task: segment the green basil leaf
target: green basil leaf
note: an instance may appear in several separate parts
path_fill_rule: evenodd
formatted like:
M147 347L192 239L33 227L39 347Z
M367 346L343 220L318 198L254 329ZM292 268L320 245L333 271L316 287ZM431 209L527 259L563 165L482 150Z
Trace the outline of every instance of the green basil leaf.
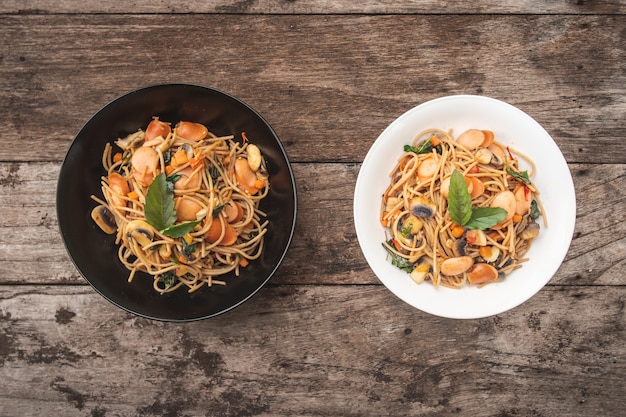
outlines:
M175 188L174 185L182 176L181 174L173 174L173 175L166 177L166 183L168 191L173 192Z
M416 147L409 145L405 145L404 147L404 151L407 152L413 152L419 154L426 154L431 152L432 148L432 143L427 139L422 142Z
M220 212L224 209L225 205L226 204L222 204L222 205L215 207L212 212L212 216L213 218L217 217Z
M541 214L537 201L534 198L531 203L530 212L530 217L534 220L538 218Z
M188 258L189 258L196 248L196 244L188 244L185 239L181 239L182 241L183 248L182 251L184 255Z
M403 237L408 238L411 236L411 231L413 226L412 223L408 223L405 227L401 228L400 232Z
M495 207L478 207L473 209L469 221L464 225L468 228L482 230L489 228L499 223L505 219L508 213L504 209Z
M159 275L158 281L164 284L164 289L168 289L175 285L178 280L177 276L176 276L173 272L169 271Z
M167 236L174 238L179 238L192 231L196 225L200 224L200 221L194 221L190 222L187 222L169 226L161 230L161 233Z
M391 257L391 261L392 265L408 273L412 272L414 268L414 263L409 262L406 258L402 257L391 251L389 249L384 243L383 246L388 253ZM387 243L393 247L393 242L391 240Z
M174 206L173 192L168 190L165 174L161 173L155 177L148 190L144 209L147 222L157 230L163 230L174 224L176 220L176 214Z
M523 171L519 173L513 170L507 166L506 169L507 173L508 173L513 177L527 184L531 184L531 182L527 171Z
M452 174L448 194L448 211L451 219L458 225L464 226L470 219L472 215L471 200L471 196L468 190L467 185L463 176L457 169Z
M220 177L220 170L223 170L223 166L220 160L216 157L217 158L214 158L215 165L211 165L209 169L209 172L213 180L215 180Z

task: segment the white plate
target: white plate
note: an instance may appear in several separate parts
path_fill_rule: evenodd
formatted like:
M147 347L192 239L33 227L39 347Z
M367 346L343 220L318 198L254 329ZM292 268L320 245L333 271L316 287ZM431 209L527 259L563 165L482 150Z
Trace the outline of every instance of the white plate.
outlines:
M357 179L354 198L354 217L358 240L368 264L383 284L398 297L412 306L425 312L442 317L463 319L480 318L498 314L515 307L532 297L550 280L561 264L571 243L576 214L574 185L566 161L552 138L534 119L514 106L495 99L479 96L459 95L434 99L409 110L398 118L381 133L366 155ZM537 171L532 179L539 190L548 220L548 228L544 227L540 217L541 232L528 253L529 261L501 282L489 284L481 288L466 286L461 289L435 288L427 282L418 285L404 272L392 265L382 244L386 236L379 219L382 196L390 182L389 174L403 151L403 146L410 143L417 133L427 128L452 129L455 136L469 128L488 129L495 133L496 140L529 156L536 163Z

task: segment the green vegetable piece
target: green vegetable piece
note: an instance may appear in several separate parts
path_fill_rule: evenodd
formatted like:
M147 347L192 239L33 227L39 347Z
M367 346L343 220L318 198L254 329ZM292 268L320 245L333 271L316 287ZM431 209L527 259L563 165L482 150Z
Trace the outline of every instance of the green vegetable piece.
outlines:
M192 231L201 221L191 221L193 222L188 222L172 225L168 227L161 230L161 233L167 236L174 238L179 238Z
M432 143L427 139L422 142L416 147L409 145L405 145L404 147L404 151L407 152L413 152L419 154L426 154L431 152L432 150Z
M384 243L383 246L388 253L391 257L391 261L392 265L397 267L402 270L408 273L412 272L414 267L414 263L409 262L406 258L404 258L389 250L389 249ZM390 246L394 246L392 240L390 240L387 242Z
M448 194L448 209L450 217L457 225L465 225L470 219L472 215L471 200L471 196L468 190L467 185L463 176L457 169L452 174Z
M176 214L174 206L173 192L168 190L165 174L161 173L155 177L148 190L144 209L147 222L157 230L163 230L173 225L176 220Z
M506 218L507 212L503 208L487 207L480 207L472 208L471 203L471 196L468 190L467 185L463 176L459 171L454 170L451 177L448 195L448 213L455 224L471 229L483 230L491 227L497 224Z
M531 203L530 212L529 214L532 219L534 220L538 218L541 214L537 201L534 198Z
M213 218L217 217L220 212L224 209L225 205L223 204L214 208L212 212L212 218Z
M177 276L173 273L170 271L160 274L158 280L163 284L164 288L164 289L168 289L174 286L178 280Z
M507 212L503 208L485 207L477 207L472 210L471 218L465 225L466 228L482 230L487 229L499 223L506 218Z
M183 250L183 254L188 258L189 258L196 248L196 244L188 244L183 238L182 240Z
M506 169L507 173L508 173L513 177L525 183L526 184L531 184L531 182L527 171L523 171L519 173L513 170L507 166Z

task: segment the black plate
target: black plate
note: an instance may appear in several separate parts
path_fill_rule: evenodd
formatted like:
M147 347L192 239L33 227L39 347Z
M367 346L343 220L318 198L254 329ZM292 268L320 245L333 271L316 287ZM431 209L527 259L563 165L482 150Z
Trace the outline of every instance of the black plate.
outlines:
M189 321L207 318L226 312L247 300L265 285L282 262L292 238L296 219L296 192L294 176L282 144L270 125L253 109L241 101L223 92L208 87L186 84L163 84L139 89L118 98L107 105L93 116L80 131L69 148L60 171L57 192L57 213L61 234L68 252L78 270L97 292L115 305L140 316L163 321ZM94 195L102 197L100 179L105 173L101 161L105 144L145 127L153 116L172 123L184 120L202 123L218 135L237 134L245 131L251 142L257 144L266 160L270 178L270 193L262 202L260 208L267 213L269 224L265 240L265 247L260 259L254 261L236 278L234 274L225 276L226 286L206 287L190 295L185 289L161 296L152 289L153 279L145 273L137 274L132 283L127 283L128 271L118 259L114 236L104 234L91 219L90 212L96 204L89 196Z

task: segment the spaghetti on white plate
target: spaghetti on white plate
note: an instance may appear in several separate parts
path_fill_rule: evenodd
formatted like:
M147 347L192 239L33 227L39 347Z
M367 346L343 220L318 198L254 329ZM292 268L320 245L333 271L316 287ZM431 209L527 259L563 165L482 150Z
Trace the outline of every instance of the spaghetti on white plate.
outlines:
M269 178L264 159L258 147L248 141L245 132L241 132L241 140L236 141L234 135L218 137L201 124L187 121L179 121L174 127L154 117L145 128L105 146L102 157L103 166L107 173L101 180L103 199L91 196L99 205L92 210L92 219L107 233L116 235L119 259L129 271L129 283L141 271L152 276L154 289L160 293L172 292L182 287L191 293L204 286L226 285L226 281L220 277L233 271L237 277L242 269L261 255L268 223L266 216L259 208L259 203L269 193Z
M460 288L466 285L483 285L501 280L512 271L522 266L534 238L538 236L541 227L535 220L542 215L545 228L547 222L537 189L531 181L537 168L529 157L496 141L493 131L470 129L461 133L455 141L451 131L429 129L418 134L410 145L406 145L390 175L392 181L382 197L381 222L388 235L383 245L389 254L392 264L407 272L416 283L427 281L436 287ZM520 159L525 161L530 170L520 170Z

